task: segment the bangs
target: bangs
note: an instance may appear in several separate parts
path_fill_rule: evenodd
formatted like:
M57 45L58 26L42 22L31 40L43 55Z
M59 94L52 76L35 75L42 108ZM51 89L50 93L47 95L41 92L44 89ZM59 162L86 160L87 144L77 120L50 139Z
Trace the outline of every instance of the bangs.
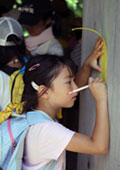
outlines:
M50 73L51 77L52 77L51 82L51 84L53 80L54 81L60 73L61 72L63 68L67 68L68 72L70 73L70 77L75 77L77 73L78 69L77 65L75 65L75 63L71 60L66 60L66 61L65 63L65 59L64 62L59 61L56 65L52 70ZM61 59L62 61L62 58Z
M61 58L61 60L63 60L64 65L67 67L71 75L71 76L75 77L78 71L78 67L70 57L65 57L67 58Z
M57 77L60 73L65 66L66 68L66 65L60 62L58 62L55 67L54 67L50 73L50 77L52 77L51 82L52 83Z

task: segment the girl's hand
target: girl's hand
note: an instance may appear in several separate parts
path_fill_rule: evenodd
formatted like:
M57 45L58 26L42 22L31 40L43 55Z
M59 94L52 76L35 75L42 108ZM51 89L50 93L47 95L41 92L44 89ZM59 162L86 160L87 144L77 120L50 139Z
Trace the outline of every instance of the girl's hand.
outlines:
M107 92L105 82L102 80L104 79L98 78L93 79L91 76L89 79L89 83L88 81L89 85L89 87L92 94L96 101L102 101L107 99Z
M97 61L100 56L104 54L104 50L103 52L102 49L104 42L103 44L103 39L100 37L99 37L96 42L94 48L92 52L88 57L85 62L85 64L86 66L96 70L100 72L101 72L101 68L98 66Z
M96 103L96 118L94 128L91 136L89 136L79 133L75 133L69 143L66 148L68 151L91 154L105 154L108 152L109 144L109 121L108 114L107 99L106 86L104 82L101 78L96 78L94 79L90 77L89 80L89 87L93 96L94 96Z

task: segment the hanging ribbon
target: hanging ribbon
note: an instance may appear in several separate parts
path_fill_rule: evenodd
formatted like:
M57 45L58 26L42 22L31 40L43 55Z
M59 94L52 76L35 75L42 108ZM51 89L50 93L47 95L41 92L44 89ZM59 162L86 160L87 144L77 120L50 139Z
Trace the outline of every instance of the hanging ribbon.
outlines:
M15 104L11 103L7 105L6 109L5 110L0 112L0 124L4 122L6 120L11 116L14 116L13 112L15 111L17 114L22 114L23 108L23 106L24 102L21 103L17 104Z
M100 76L106 83L107 79L107 48L106 43L104 39L101 35L100 33L93 29L84 27L76 27L78 28L73 28L72 31L79 30L87 30L95 33L100 37L103 39L104 44L102 49L104 52L105 53L101 56L100 61L100 65L102 70L100 74Z

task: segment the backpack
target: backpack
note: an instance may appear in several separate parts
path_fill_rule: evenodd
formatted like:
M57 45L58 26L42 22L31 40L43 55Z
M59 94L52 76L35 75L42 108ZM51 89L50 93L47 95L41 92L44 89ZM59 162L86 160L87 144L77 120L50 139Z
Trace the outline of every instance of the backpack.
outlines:
M30 126L35 124L37 123L49 121L53 121L48 115L41 111L32 111L25 114L23 114L20 116L15 117L7 120L0 125L0 167L4 169L2 170L21 170L22 168L22 161L24 150L24 140L27 132ZM55 165L55 163L53 160L52 162L52 167L56 166Z

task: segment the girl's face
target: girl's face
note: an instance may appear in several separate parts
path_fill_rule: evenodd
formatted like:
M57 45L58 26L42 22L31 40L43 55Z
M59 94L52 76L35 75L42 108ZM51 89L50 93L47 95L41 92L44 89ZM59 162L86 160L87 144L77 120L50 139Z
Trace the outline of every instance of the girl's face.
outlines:
M55 106L56 108L60 108L65 107L63 108L68 108L73 106L77 96L77 93L76 93L69 95L67 93L72 90L76 89L77 87L74 81L74 77L71 75L70 71L67 67L63 67L63 68L57 77L52 83L51 89L50 87L49 90L49 99L50 103L53 107Z
M20 69L22 66L22 64L18 58L19 57L16 57L12 58L12 60L6 65L9 65L11 67Z

